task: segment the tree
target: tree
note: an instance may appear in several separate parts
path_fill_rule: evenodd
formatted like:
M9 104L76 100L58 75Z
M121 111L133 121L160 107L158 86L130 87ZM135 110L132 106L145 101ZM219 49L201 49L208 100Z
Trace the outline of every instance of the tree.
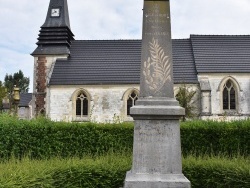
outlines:
M188 118L191 118L195 116L196 115L195 112L196 108L194 104L195 100L194 101L194 97L196 93L196 91L192 90L185 85L183 85L178 88L178 92L176 96L176 100L178 100L181 107L183 107L185 110L185 116L182 117L182 120L185 121L187 117Z
M1 80L0 82L0 107L2 107L2 103L4 96L5 98L6 93L5 88Z
M14 86L19 87L20 91L20 93L27 93L29 89L29 85L30 79L28 77L24 77L24 75L22 71L20 69L19 72L17 72L12 75L10 74L11 75L6 74L4 81L4 85L7 89L9 93L12 93L13 91Z

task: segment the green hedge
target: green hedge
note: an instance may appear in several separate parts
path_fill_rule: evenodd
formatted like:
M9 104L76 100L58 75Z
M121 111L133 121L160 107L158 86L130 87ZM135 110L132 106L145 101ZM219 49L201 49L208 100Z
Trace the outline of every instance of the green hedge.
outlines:
M243 121L222 122L210 121L188 121L181 124L181 134L182 152L184 156L191 154L191 153L198 156L203 155L217 155L240 156L249 156L250 152L250 120L245 120Z
M55 188L78 188L82 187L87 188L117 188L122 187L125 177L126 172L131 168L131 157L127 155L110 155L108 156L104 156L93 159L88 158L80 160L76 158L72 159L64 159L54 158L50 160L41 160L39 161L26 159L22 161L18 161L14 159L6 163L0 163L0 188L4 188L8 187L15 188L40 188L44 187ZM191 182L193 188L220 188L224 187L231 188L243 188L250 187L250 163L249 159L240 158L234 160L225 158L214 157L210 158L196 158L192 156L183 159L183 173Z
M127 151L132 152L133 136L133 124L120 124L116 125L112 124L103 124L83 123L85 124L75 123L53 122L46 119L40 119L29 121L11 119L7 118L3 118L0 122L0 158L7 159L13 156L20 158L23 156L28 155L32 158L36 158L40 159L54 157L52 156L69 157L76 156L81 157L87 155L102 155L110 151L116 152Z
M133 140L133 123L113 124L75 123L53 122L46 119L39 119L30 121L20 120L4 115L0 115L0 159L7 159L13 156L20 158L25 155L28 155L32 158L39 158L41 159L53 157L53 156L68 157L76 156L81 157L87 155L102 155L110 151L118 152L123 151L132 152ZM218 155L239 156L237 155L248 156L250 153L250 120L245 121L225 122L199 121L193 121L181 123L181 130L182 152L184 156L191 154L199 156L206 155Z
M250 187L250 157L244 159L240 157L232 159L221 157L212 157L206 156L203 158L197 158L193 156L189 156L183 160L183 172L187 178L191 181L192 187L193 188L245 188Z

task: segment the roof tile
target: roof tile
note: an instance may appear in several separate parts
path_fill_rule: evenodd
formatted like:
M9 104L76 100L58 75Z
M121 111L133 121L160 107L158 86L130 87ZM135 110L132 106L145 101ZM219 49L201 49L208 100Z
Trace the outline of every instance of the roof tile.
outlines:
M77 40L73 41L70 49L71 53L70 57L66 60L58 59L55 65L50 82L50 85L77 85L100 84L139 84L140 78L141 47L141 40ZM173 61L174 83L197 83L197 76L194 63L190 39L173 40Z

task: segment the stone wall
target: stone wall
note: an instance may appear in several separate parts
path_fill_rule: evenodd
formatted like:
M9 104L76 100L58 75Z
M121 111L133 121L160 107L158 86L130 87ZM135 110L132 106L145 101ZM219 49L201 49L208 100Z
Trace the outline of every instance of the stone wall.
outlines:
M83 86L79 87L75 86L50 86L49 95L50 100L49 105L48 115L52 120L59 121L82 121L105 122L109 122L130 121L133 119L126 115L126 95L124 95L128 89L133 89L133 88L137 89L140 87L137 85L126 85L122 86L110 85L108 86ZM80 119L75 116L74 101L75 96L77 92L81 90L82 89L88 93L90 97L89 110L89 117Z
M223 120L231 120L244 119L249 117L250 113L250 78L248 74L239 73L237 74L228 74L222 73L218 74L212 73L214 74L200 74L199 77L199 81L203 78L207 78L209 81L211 89L210 98L211 104L205 104L203 105L207 106L211 105L211 114L207 116L203 116L200 118L204 119ZM236 92L236 101L237 107L235 111L234 110L230 112L230 111L223 110L222 95L223 85L229 78L235 82L237 91ZM209 100L205 100L202 102L209 102Z
M49 117L53 120L58 121L82 121L105 122L112 122L133 121L132 117L127 116L127 102L126 104L128 94L134 89L139 91L139 85L123 85L121 86L115 85L97 86L87 85L85 86L50 86L49 91L46 96L50 98L48 104L49 104L47 113ZM82 119L75 116L74 97L78 91L82 90L87 91L90 96L89 117L82 118ZM197 111L199 108L199 92L198 85L187 85L192 90L197 90L197 93L194 99L195 101L194 105L197 105ZM177 91L180 85L175 85L175 95Z
M120 86L116 85L107 85L103 86L93 85L87 85L85 86L50 86L47 91L47 112L48 117L57 121L85 121L104 122L133 121L131 117L126 115L127 110L126 105L127 96L132 89L139 89L139 85L124 85ZM223 74L204 74L199 76L199 80L206 78L209 84L210 90L201 90L199 84L191 84L185 85L191 90L195 90L197 92L194 98L194 105L196 108L196 114L201 115L201 119L226 120L232 120L248 118L250 115L250 77L246 74ZM234 79L238 83L237 100L237 113L227 114L223 111L222 104L222 92L219 87L229 78ZM89 116L81 119L75 116L74 97L75 93L81 89L84 89L90 95L89 112ZM176 84L174 89L175 95L176 95L181 84Z

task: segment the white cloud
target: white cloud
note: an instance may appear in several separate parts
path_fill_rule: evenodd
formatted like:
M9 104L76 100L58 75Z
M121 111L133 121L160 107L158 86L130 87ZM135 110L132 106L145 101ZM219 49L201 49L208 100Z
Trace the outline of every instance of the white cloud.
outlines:
M231 0L204 1L196 0L182 1L184 0L175 0L171 2L172 24L173 38L187 38L191 34L250 34L250 27L245 23L249 23L250 19L249 15L250 11L250 1L246 0L237 1Z
M103 0L96 1L90 0L85 0L83 4L78 0L79 4L76 0L75 3L69 3L73 1L68 1L70 11L71 23L72 30L75 34L77 39L122 39L122 37L135 38L140 38L141 34L142 2L142 0L126 0L128 1L120 0L113 0L109 1ZM79 6L80 3L83 6Z

